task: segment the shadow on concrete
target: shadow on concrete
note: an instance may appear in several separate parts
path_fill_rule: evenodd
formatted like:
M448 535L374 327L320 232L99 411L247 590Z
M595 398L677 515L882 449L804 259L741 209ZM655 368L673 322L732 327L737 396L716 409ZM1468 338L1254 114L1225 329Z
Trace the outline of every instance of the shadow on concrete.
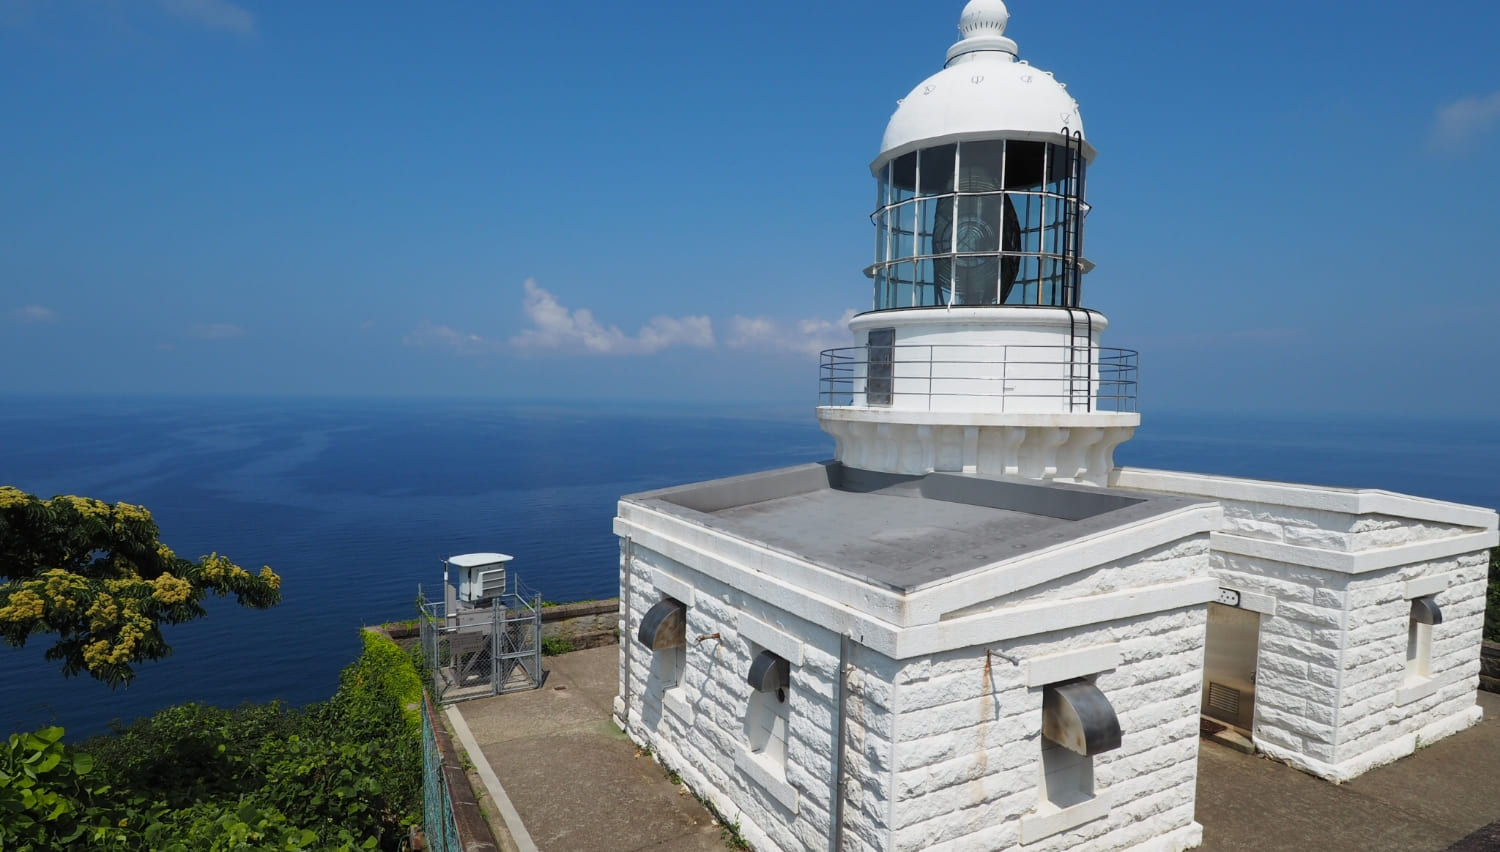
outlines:
M541 852L623 852L627 850L725 850L718 826L702 806L614 726L611 716L618 678L618 646L606 646L548 658L549 675L542 689L455 704ZM1321 850L1339 852L1471 852L1500 848L1500 717L1500 695L1479 693L1486 717L1478 725L1340 786L1281 764L1205 740L1200 747L1196 818L1204 827L1203 850Z

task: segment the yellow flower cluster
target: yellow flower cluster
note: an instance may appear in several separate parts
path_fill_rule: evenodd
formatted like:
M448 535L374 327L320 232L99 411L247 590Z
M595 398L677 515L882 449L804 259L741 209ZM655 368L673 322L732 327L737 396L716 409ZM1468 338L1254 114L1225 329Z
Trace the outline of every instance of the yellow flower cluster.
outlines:
M6 606L0 608L0 621L17 622L40 618L44 611L44 600L31 589L21 589L11 595Z
M82 577L61 569L53 569L43 573L40 584L46 598L61 613L71 613L77 608L78 602L77 596L87 589L87 581Z
M13 506L22 505L29 502L31 496L12 486L0 486L0 509L9 508Z
M151 582L153 588L152 597L163 604L172 605L182 603L190 597L192 590L192 586L187 580L175 577L169 573L164 573Z
M112 626L118 621L120 614L119 607L114 597L109 594L100 594L85 613L90 620L90 629L96 632L102 632Z
M94 517L107 518L109 514L109 505L96 499L71 495L65 495L55 498L52 502L59 502L69 504L84 517Z
M106 634L118 628L113 644L107 639L99 639L86 645L84 649L84 659L87 667L92 670L107 665L132 662L138 645L153 624L139 612L139 602L130 598L123 602L123 618L120 606L110 595L103 593L87 613L91 619L90 629L95 635Z
M223 586L228 581L242 581L248 579L250 575L245 570L228 559L215 553L203 557L203 577L212 586Z
M152 517L149 511L141 506L121 502L114 505L118 520L132 522L150 522Z
M272 590L279 590L281 586L281 578L267 566L263 566L258 573L259 578L266 583Z
M116 536L124 537L128 535L130 526L144 523L149 524L152 520L150 513L143 507L121 502L115 504L112 522L112 531Z
M100 639L85 646L84 653L85 665L92 670L110 664L118 664L131 662L136 646L143 634L136 626L128 624L122 627L113 647L108 640Z

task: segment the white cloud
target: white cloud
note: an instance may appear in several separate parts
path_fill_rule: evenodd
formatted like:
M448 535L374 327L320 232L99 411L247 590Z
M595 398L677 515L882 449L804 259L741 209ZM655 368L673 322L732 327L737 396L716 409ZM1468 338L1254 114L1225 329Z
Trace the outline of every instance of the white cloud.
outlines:
M9 311L6 315L15 322L30 324L38 324L56 321L59 316L56 311L40 305L28 305Z
M1500 90L1487 95L1466 97L1445 105L1437 110L1435 122L1429 136L1429 148L1433 150L1455 152L1467 150L1493 129L1500 117Z
M492 353L505 347L503 343L424 320L403 338L403 344L410 347L443 349L456 354L474 356Z
M228 0L158 0L159 5L167 12L177 17L200 25L209 29L224 30L247 36L255 34L256 26L254 17L248 10Z
M523 310L531 325L509 341L519 349L560 349L578 353L613 354L649 354L674 346L713 348L716 343L711 321L707 316L655 317L634 335L628 335L615 326L601 324L587 308L571 310L560 304L554 295L529 279L524 283L525 292Z
M246 333L244 329L238 325L227 323L197 323L190 326L187 331L187 337L199 340L224 340L244 337Z
M849 308L838 320L805 319L784 323L769 318L736 316L730 320L730 332L725 345L736 348L760 348L806 355L815 355L827 349L854 345L847 325L857 311Z

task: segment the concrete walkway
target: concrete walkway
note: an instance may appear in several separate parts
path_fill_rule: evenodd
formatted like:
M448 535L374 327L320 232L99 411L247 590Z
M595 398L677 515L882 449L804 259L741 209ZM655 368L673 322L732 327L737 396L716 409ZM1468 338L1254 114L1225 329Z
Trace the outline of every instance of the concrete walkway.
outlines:
M1203 851L1309 849L1343 852L1438 852L1500 819L1500 695L1481 691L1478 698L1486 716L1478 725L1342 785L1335 785L1280 764L1206 741L1200 746L1197 818L1204 827Z
M469 735L457 730L459 744L482 753L504 795L491 794L519 852L597 852L646 849L691 852L727 849L718 827L698 802L619 732L610 719L617 678L617 646L607 646L546 659L550 674L541 690L453 704ZM1319 850L1323 852L1440 852L1500 819L1500 695L1479 693L1486 718L1475 727L1343 785L1334 785L1285 766L1206 741L1200 747L1197 819L1204 827L1204 850ZM1488 839L1471 838L1461 852L1500 848L1500 829L1492 828Z
M544 659L549 673L542 689L451 704L472 736L466 739L462 730L454 732L477 765L480 757L472 753L476 744L522 824L505 819L514 847L521 852L624 852L649 849L688 852L723 852L727 848L716 822L685 788L672 782L654 759L638 750L610 719L618 680L618 646L610 645ZM500 793L492 790L489 795L503 814L506 809Z

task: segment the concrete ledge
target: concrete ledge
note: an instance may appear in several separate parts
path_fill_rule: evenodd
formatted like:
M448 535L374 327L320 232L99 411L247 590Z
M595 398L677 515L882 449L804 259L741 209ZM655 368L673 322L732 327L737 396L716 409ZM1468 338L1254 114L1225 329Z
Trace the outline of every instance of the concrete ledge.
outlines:
M1118 667L1121 657L1120 647L1116 642L1027 660L1026 668L1027 686L1034 687L1085 676Z
M1404 598L1408 600L1437 594L1447 589L1449 585L1450 577L1446 574L1436 574L1408 580L1405 584L1404 593Z
M794 816L798 813L800 801L800 792L793 786L773 772L759 756L741 747L736 751L734 763L736 768L759 786L773 799L783 806Z
M1233 590L1239 597L1238 608L1270 616L1276 615L1276 598L1270 595L1256 592L1248 591L1229 585L1221 585L1221 588Z
M795 667L803 664L804 643L792 635L746 613L740 613L737 622L737 632L743 638L747 639L787 660Z
M1020 824L1020 843L1029 844L1107 815L1112 805L1110 791L1105 791L1089 800L1064 809L1057 809L1045 804L1038 808L1038 812L1021 817ZM1052 808L1046 812L1042 808Z
M693 726L695 719L695 712L684 696L680 688L673 688L665 691L662 698L662 706L667 710L675 715L689 728Z
M1482 531L1388 547L1353 552L1337 551L1252 538L1231 533L1213 532L1211 538L1213 548L1221 552L1347 574L1361 574L1415 563L1434 561L1482 550L1494 545L1495 531Z
M695 606L696 598L695 590L689 583L659 569L652 569L650 573L653 584L657 590L689 607Z
M1491 509L1417 497L1382 490L1324 487L1246 478L1122 467L1114 470L1109 484L1119 487L1318 510L1354 515L1387 515L1490 530L1497 529L1497 513Z
M1434 678L1425 678L1402 686L1398 688L1395 701L1397 705L1404 705L1436 693L1440 686L1440 682Z

